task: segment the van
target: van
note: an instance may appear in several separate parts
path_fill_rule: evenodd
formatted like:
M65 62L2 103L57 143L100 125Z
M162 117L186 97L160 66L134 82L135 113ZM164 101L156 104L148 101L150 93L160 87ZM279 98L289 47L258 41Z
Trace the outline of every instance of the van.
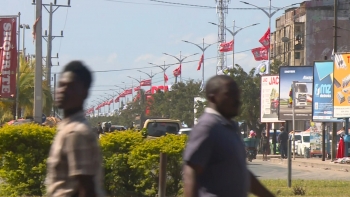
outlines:
M143 128L147 130L147 135L151 137L159 137L163 136L167 134L173 134L178 135L179 132L182 127L182 125L180 121L179 120L165 119L147 119L144 124Z
M300 133L301 135L301 139L300 144L298 141L298 154L300 155L304 155L305 148L310 148L310 132L304 132L306 131Z

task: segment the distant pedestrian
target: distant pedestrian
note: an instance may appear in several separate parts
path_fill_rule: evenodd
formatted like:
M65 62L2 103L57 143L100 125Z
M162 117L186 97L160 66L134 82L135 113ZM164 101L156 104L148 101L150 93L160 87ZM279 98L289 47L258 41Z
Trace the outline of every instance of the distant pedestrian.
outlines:
M105 195L102 186L102 158L96 135L89 124L84 114L83 107L84 102L88 95L92 80L91 72L80 61L74 61L67 64L61 74L56 92L56 104L58 108L63 109L64 114L64 118L59 124L57 128L57 133L52 144L47 163L47 175L46 179L47 189L47 196L52 197L104 197Z
M231 77L224 75L217 75L208 80L205 88L208 105L204 113L199 119L197 124L190 133L189 139L184 154L184 171L183 175L184 185L184 197L247 197L249 192L262 197L270 197L274 195L267 190L247 168L245 149L237 123L231 119L238 115L240 106L240 91L237 84Z
M261 138L262 151L263 157L263 161L267 161L267 157L269 150L270 145L268 137L266 136L266 132L263 132Z
M278 142L280 145L281 160L282 159L286 159L287 157L287 152L289 133L286 131L285 131L284 127L280 127L280 129L281 133L278 136Z

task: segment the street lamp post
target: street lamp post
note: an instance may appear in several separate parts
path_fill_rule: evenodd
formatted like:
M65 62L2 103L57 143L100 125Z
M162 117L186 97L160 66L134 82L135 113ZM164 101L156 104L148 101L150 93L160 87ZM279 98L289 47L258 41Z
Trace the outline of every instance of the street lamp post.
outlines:
M236 32L235 29L235 22L233 19L233 29L232 31L226 27L224 28L232 35L233 39L233 49L232 51L233 55L232 59L233 63L232 61L232 65L234 68L234 48L235 50L234 43L234 39L235 35L241 31L242 30L246 28L254 26L260 24L258 23L257 23L243 27L244 28L239 28ZM218 24L211 22L208 23L218 26L219 26Z
M271 4L272 0L269 0L269 12L268 12L262 8L252 4L244 1L239 1L243 3L257 8L264 12L268 17L269 19L269 23L268 27L269 27L271 33L271 18L274 17L272 16L278 12L278 11L291 6L297 5L299 3L290 4L292 5L285 6L281 8L276 9L275 11L271 13ZM269 46L267 50L268 54L268 63L269 65L267 69L267 74L270 74L270 38L269 40Z
M126 86L125 84L125 88L123 88L119 86L115 85L115 87L117 87L123 90L124 92L126 90ZM126 102L126 96L124 96L125 102L126 104L127 100Z
M22 41L23 43L22 46L23 44L22 49L22 53L24 57L25 55L25 31L26 29L30 29L30 26L27 24L22 24L18 27L23 28L23 36L22 34L23 38L23 40Z
M158 67L162 69L163 73L163 86L165 89L165 85L166 81L165 80L166 70L172 66L166 66L165 64L165 60L163 66L157 65L152 63L148 63L150 64Z
M209 47L214 44L216 43L208 44L205 48L204 37L203 39L203 43L201 44L203 44L202 48L199 44L195 44L195 43L184 40L182 40L183 42L195 45L196 46L202 51L203 60L202 65L203 63L202 70L202 84L204 84L204 53L208 47Z
M183 61L187 58L198 54L199 53L195 53L193 54L182 58L181 55L181 50L180 53L180 57L179 59L178 57L165 53L162 54L170 56L176 59L176 61L177 59L180 65L181 65ZM180 77L180 81L182 81L182 72L181 70Z
M149 74L143 71L139 70L136 71L146 74L151 80L151 90L152 88L152 78L156 75L160 73L160 72L152 74L152 72L151 70L151 74Z

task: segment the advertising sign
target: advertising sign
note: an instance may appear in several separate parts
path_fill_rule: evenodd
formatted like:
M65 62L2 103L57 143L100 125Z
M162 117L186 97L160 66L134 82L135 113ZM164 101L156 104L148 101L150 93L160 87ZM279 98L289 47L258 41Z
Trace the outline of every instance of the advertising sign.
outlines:
M279 76L277 75L264 75L262 76L261 77L261 112L260 110L261 116L261 122L281 122L278 120L279 100Z
M17 34L16 17L11 18L0 18L0 98L14 98L16 91L16 81L17 59Z
M280 68L279 83L280 81L279 100L279 120L292 120L293 116L292 109L293 102L295 102L295 115L294 113L295 120L312 120L312 93L313 71L313 67L309 66L282 66ZM294 85L295 92L292 91Z
M314 62L313 83L313 91L312 106L313 104L312 119L313 121L322 122L338 122L337 118L333 118L333 61L320 61Z
M333 95L333 103L334 111L333 116L336 118L349 118L350 116L350 53L338 53L334 55L334 61L333 84L333 90L334 88Z

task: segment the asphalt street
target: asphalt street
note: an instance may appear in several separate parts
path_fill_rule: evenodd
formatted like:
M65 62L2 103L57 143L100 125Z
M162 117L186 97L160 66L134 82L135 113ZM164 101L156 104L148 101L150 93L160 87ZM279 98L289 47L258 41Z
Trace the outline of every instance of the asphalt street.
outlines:
M310 106L306 106L303 110L303 108L295 108L295 113L310 113L311 115L312 111L312 106L308 105ZM281 105L280 108L280 113L284 114L288 113L286 114L292 113L292 108L288 108L288 106L286 105Z
M292 166L292 179L315 180L350 180L350 172L336 171L331 171L326 169L314 168L309 168L297 166ZM269 161L255 160L248 163L248 167L258 179L283 179L287 180L287 165L277 164L270 163Z

